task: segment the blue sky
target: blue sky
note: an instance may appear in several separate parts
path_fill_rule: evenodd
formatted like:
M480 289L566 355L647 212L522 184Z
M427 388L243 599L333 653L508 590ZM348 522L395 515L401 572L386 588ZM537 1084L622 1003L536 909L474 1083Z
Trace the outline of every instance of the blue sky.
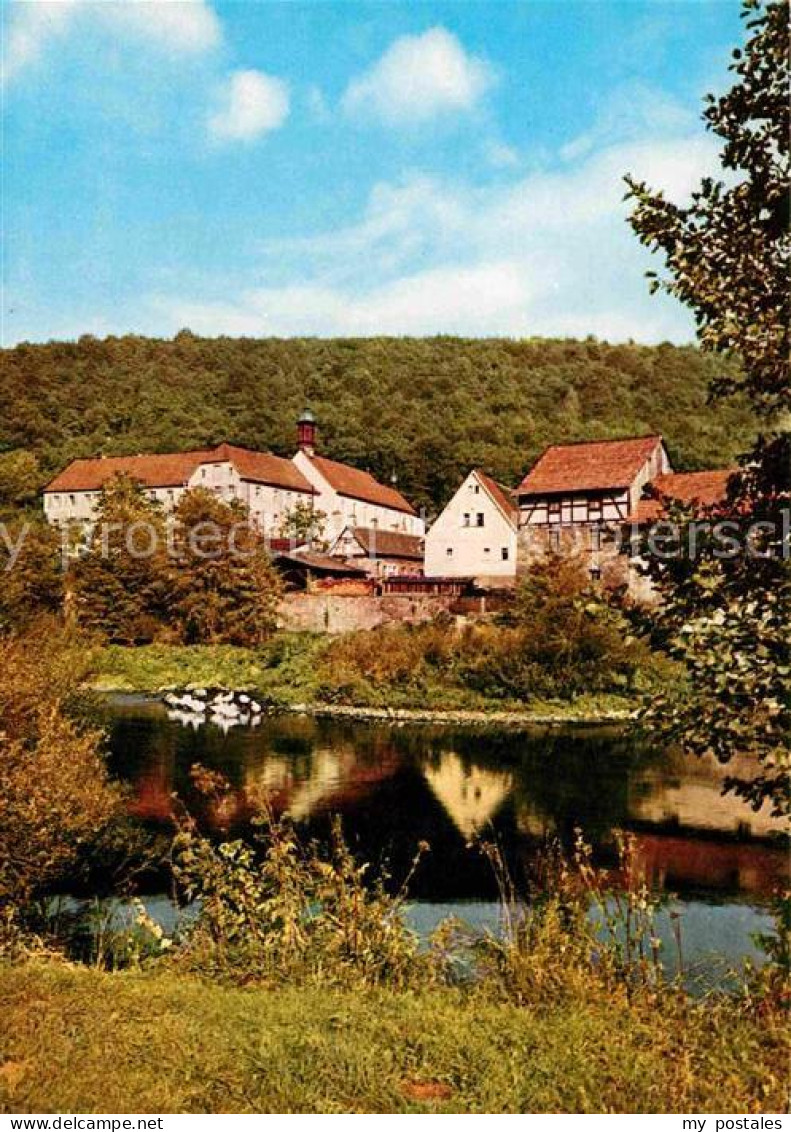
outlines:
M3 3L3 343L128 332L170 335L185 326L204 334L346 334L595 335L612 340L687 341L694 337L690 317L672 299L649 296L643 275L649 261L624 221L622 174L629 170L682 199L704 173L717 172L717 146L699 121L704 91L726 89L729 52L742 36L737 0L501 0L436 2L134 0Z

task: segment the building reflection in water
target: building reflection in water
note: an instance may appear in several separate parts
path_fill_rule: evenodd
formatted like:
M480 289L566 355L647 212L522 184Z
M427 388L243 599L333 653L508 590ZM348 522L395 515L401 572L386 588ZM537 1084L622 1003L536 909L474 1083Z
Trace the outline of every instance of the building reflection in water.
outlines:
M717 764L643 751L613 731L462 732L439 728L391 728L351 722L341 723L291 716L268 719L255 731L236 730L225 736L210 726L191 732L165 719L154 705L115 712L112 739L114 767L135 785L134 814L158 825L168 820L177 794L206 827L219 835L243 831L254 812L253 796L265 794L276 814L288 814L311 836L324 837L332 814L341 814L347 836L356 851L375 862L387 862L394 878L406 872L418 840L428 840L433 849L415 884L416 897L437 900L491 896L495 886L485 861L469 844L477 838L496 837L515 872L525 871L549 836L569 842L580 827L604 863L611 859L612 830L631 829L650 881L672 891L705 890L722 895L767 897L788 878L784 825L765 808L756 813L734 796L721 794L725 770ZM188 771L196 762L225 775L231 790L220 803L209 803L194 793ZM728 773L749 771L749 767L729 766Z

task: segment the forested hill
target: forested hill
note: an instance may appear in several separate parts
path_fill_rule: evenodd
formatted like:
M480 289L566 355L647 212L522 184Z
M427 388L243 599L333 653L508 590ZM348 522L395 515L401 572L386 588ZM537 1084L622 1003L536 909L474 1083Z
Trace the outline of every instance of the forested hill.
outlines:
M727 464L746 446L754 428L748 410L738 405L713 408L706 403L707 385L724 364L692 347L609 345L592 340L463 340L454 338L337 340L200 338L184 330L172 340L85 337L74 343L25 344L3 351L0 379L0 451L24 448L38 455L44 480L75 456L174 450L228 441L285 454L293 453L296 415L308 403L319 418L321 451L387 478L396 471L401 489L416 502L436 507L447 499L471 465L481 465L505 482L514 483L547 443L584 438L602 438L658 431L665 435L675 466L688 469Z

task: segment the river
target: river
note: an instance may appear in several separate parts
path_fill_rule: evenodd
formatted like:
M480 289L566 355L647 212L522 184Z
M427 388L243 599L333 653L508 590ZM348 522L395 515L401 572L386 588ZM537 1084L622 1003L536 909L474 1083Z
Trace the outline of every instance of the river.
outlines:
M170 719L159 702L117 697L108 708L112 769L133 786L130 809L149 826L169 826L173 793L179 795L207 830L218 836L245 836L251 815L248 792L264 789L276 813L288 812L307 837L326 838L331 816L340 814L349 845L364 859L386 867L396 885L405 876L420 840L431 846L410 886L412 923L424 935L449 912L478 927L497 925L496 882L476 841L497 839L518 882L529 876L549 837L569 842L580 827L603 868L614 866L613 830L631 831L649 883L669 899L658 925L669 955L677 954L669 913L680 915L684 968L708 972L760 956L752 937L769 926L768 902L789 875L782 823L722 793L723 770L719 766L638 744L617 728L464 728L441 725L397 725L285 715L264 718L258 727L235 728L226 733L211 724L192 729ZM223 774L233 788L222 806L211 806L193 791L188 770L197 763ZM149 905L165 922L173 916L165 897L150 892Z

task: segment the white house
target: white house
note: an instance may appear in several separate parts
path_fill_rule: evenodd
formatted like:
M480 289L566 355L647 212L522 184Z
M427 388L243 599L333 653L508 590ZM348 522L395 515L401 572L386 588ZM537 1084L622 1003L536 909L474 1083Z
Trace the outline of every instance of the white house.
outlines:
M117 475L126 475L138 481L169 512L187 489L204 486L226 500L239 499L264 531L273 538L282 535L290 512L300 503L324 514L322 539L332 545L347 527L397 532L421 538L424 532L424 521L395 487L381 484L370 473L316 454L316 423L310 411L304 412L298 423L299 450L291 460L265 452L258 452L225 443L214 448L177 453L79 459L72 462L44 488L44 508L47 519L56 526L93 520L103 487Z
M324 514L323 539L330 545L335 543L347 527L395 531L419 537L423 536L425 529L424 522L413 507L395 487L382 484L367 472L316 454L316 425L312 414L306 409L298 423L299 449L293 459L293 464L314 489L314 508Z
M44 488L43 499L45 515L50 523L61 526L92 521L104 486L116 476L125 475L138 481L167 512L173 510L186 490L202 486L226 501L237 499L248 507L250 514L267 534L277 535L289 511L300 502L310 504L316 491L302 475L291 460L222 443L217 448L179 453L81 459L73 461Z
M480 469L473 469L430 528L425 542L425 574L430 577L458 577L473 578L482 584L499 585L513 584L516 574L518 527L518 510L508 491Z

